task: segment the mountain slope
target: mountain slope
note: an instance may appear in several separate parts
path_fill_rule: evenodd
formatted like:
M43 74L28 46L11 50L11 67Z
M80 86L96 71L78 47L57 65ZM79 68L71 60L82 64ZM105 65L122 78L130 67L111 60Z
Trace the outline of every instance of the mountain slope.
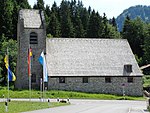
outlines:
M123 24L125 19L127 15L131 18L129 19L135 19L136 17L140 17L143 21L148 22L150 22L150 6L146 6L138 5L139 6L134 6L127 9L122 12L124 13L122 13L116 18L116 22L118 26L118 30L121 31L122 31Z

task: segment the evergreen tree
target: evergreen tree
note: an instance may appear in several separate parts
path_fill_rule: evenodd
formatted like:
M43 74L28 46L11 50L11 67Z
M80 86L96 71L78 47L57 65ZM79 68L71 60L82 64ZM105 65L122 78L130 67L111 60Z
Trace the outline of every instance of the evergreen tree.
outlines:
M33 9L38 9L38 5L35 3L34 2Z
M70 4L71 5L68 5L70 9L70 14L71 20L74 26L75 26L76 19L77 11L78 9L76 4L76 0L72 0Z
M87 32L89 20L89 14L86 8L83 8L81 12L80 16L82 23L84 31L84 35L86 35L83 37L87 37Z
M79 13L76 14L76 20L74 28L75 26L75 37L80 38L86 37L85 36L85 32L83 28L82 22L80 18Z
M141 20L140 18L134 19L136 20L131 20L127 18L125 21L122 34L123 38L128 40L129 43L132 49L133 53L137 55L139 58L143 56L143 52L144 36L144 24Z
M77 38L81 37L79 38L85 37L85 31L84 31L81 19L81 16L79 16L83 14L81 14L82 12L83 6L82 2L78 1L78 3L76 3L76 0L75 0L71 2L71 10L72 14L71 12L72 16L71 14L73 24L75 29L75 37L79 37Z
M101 35L101 18L98 12L96 13L95 14L95 10L93 10L90 17L88 27L87 33L87 37L94 38L99 38Z
M62 1L60 7L60 16L61 30L62 37L75 37L73 25L71 19L71 15L69 5L70 4L66 1Z
M50 6L46 5L45 12L48 17L50 17L51 13Z
M51 13L53 13L54 12L58 20L60 21L59 13L60 11L59 12L59 8L56 3L55 1L53 5L52 4Z
M0 26L0 35L2 36L3 33L6 37L15 39L16 41L17 37L17 25L18 17L18 13L21 8L30 8L30 6L27 1L28 0L1 0L0 3L0 15L1 13L0 17L1 21Z
M114 17L110 20L110 24L114 27L115 27L115 28L117 32L117 26L115 17Z
M105 13L104 12L102 20L103 24L102 28L103 27L102 33L102 37L105 38L109 38L109 34L108 25L108 20Z
M108 37L112 39L117 39L121 38L120 33L115 29L117 28L110 24L107 25L108 29Z
M28 0L13 0L16 1L18 5L20 8L21 9L30 9L31 7L28 2Z
M51 14L49 23L47 29L48 34L50 34L54 37L60 37L61 35L60 29L60 25L55 13L56 12L52 12Z
M33 8L35 9L39 9L44 11L45 9L44 5L44 1L42 0L37 0L37 4L34 4Z
M89 15L91 15L92 10L90 6L89 5L88 10Z
M129 28L130 20L129 16L127 16L124 23L123 30L123 31L124 36L126 32ZM127 34L126 33L126 35L127 35Z
M5 20L4 11L5 13L5 5L4 1L6 0L0 0L0 22L1 20L0 25L0 35L1 37L4 32L4 23L3 23Z
M145 34L144 47L144 64L150 64L150 24L148 24L146 25ZM149 73L150 75L150 72Z
M13 6L13 2L10 0L1 0L0 3L0 8L1 6L0 11L0 21L1 19L0 26L0 34L2 37L2 33L3 34L8 37L12 37L12 16Z
M50 7L51 6L46 5L44 13L46 22L46 26L48 26L50 19L50 14L51 16L50 12L51 14ZM46 30L47 32L47 29Z
M12 28L13 37L12 38L16 40L17 40L17 28L18 18L18 14L20 6L18 5L16 1L14 1L13 5L14 3L13 7L14 6L12 14L12 24L13 22L12 26L13 30Z

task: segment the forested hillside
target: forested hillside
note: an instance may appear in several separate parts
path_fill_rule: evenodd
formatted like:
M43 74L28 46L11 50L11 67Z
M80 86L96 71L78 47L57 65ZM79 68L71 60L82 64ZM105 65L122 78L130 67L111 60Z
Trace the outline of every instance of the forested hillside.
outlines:
M150 63L150 25L149 23L145 23L139 18L132 20L127 16L124 23L123 30L121 33L117 31L116 21L115 18L113 18L109 20L107 18L107 14L100 15L99 12L97 12L93 9L91 7L87 8L84 7L84 3L81 1L72 0L71 2L69 1L63 0L59 6L54 2L52 6L45 5L43 0L37 0L37 4L34 4L33 9L38 9L43 10L45 15L47 27L47 35L48 37L75 38L107 38L118 39L122 38L124 39L128 39L128 40L133 51L136 57L139 64L139 65L143 65L148 64ZM8 48L9 54L10 65L14 73L16 68L17 52L17 29L18 13L20 9L31 9L31 7L28 2L28 0L1 0L0 3L0 83L4 84L6 80L6 76L7 72L5 68L4 61L4 57L6 53L6 49ZM148 71L145 72L148 73Z
M122 31L124 21L127 16L128 16L132 19L134 19L138 17L139 17L145 22L150 22L150 6L145 6L140 5L136 6L133 6L123 11L116 19L117 24L118 26L118 30L121 31Z

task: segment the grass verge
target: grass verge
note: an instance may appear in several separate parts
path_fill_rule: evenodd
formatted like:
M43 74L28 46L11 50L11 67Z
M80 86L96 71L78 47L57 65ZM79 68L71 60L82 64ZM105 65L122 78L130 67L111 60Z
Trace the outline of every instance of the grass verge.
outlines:
M116 95L104 94L100 94L86 93L80 92L64 91L59 91L49 90L51 91L46 91L44 95L45 95L45 98L67 98L82 99L98 99L113 100L120 100L124 99L131 100L144 100L144 98L143 97L139 97L125 96L123 96L125 97ZM10 90L10 98L29 98L29 91L27 90L17 91L19 90L12 91L14 90ZM32 98L39 98L41 94L41 92L40 91L32 90L31 97ZM1 89L0 90L0 98L3 98L3 95L7 96L7 88L3 88Z
M8 112L6 113L18 113L22 112L35 110L54 107L66 105L68 104L64 103L51 102L49 106L47 102L31 102L27 101L29 102L25 101L12 101L8 103ZM5 109L5 103L4 102L0 102L0 113L5 113L6 112Z

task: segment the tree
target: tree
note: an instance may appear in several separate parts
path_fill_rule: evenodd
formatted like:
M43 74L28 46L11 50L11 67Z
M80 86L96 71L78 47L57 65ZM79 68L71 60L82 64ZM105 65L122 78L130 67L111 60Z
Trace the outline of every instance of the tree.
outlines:
M145 34L144 47L144 64L150 64L150 24L147 24L146 27Z
M5 66L4 67L4 62L3 57L4 59L5 52L2 52L2 44L6 39L6 37L4 35L4 33L1 37L0 35L0 84L3 84L3 86L5 81L4 80L5 78L3 74L5 72L3 70Z
M127 32L129 28L130 22L131 21L129 17L130 16L127 16L124 23L123 28L123 32L122 30L124 36L126 34L127 36Z
M0 59L0 67L2 67L4 68L0 68L0 84L5 85L6 81L7 81L6 76L7 78L6 74L7 76L7 69L5 68L4 59L7 49L8 47L9 57L9 64L11 68L11 70L15 73L16 66L17 56L17 41L12 39L7 40L9 41L5 40L8 39L3 35L1 38L3 39L3 43L2 41L0 45L1 45L0 52L1 50Z
M83 8L81 11L80 17L81 19L84 31L84 35L86 35L84 37L88 36L87 35L88 26L89 20L89 14L86 8Z
M80 18L79 13L77 12L76 16L75 27L74 25L75 29L75 37L80 38L86 37L85 36L85 32L83 28L82 22Z
M114 17L110 20L110 24L114 27L115 27L115 28L117 32L117 26L115 17Z
M19 8L22 7L18 5L16 1L14 1L13 5L14 7L12 13L12 26L13 30L12 28L13 38L15 40L17 40L17 26L18 20L18 16Z
M60 37L61 35L60 24L58 15L59 13L59 7L58 9L57 5L55 1L53 5L52 6L52 7L50 11L47 11L50 9L46 8L48 10L45 11L49 18L49 22L47 28L47 33L52 35L54 37Z
M108 33L107 37L111 38L112 39L117 39L121 38L120 34L117 30L116 32L116 27L112 26L114 25L109 24L107 25L108 29Z
M56 17L58 20L59 22L60 20L60 10L55 1L51 8L50 14L54 12Z
M34 4L33 8L35 9L39 9L44 11L45 9L44 5L44 1L42 0L37 0L37 4Z
M81 2L78 0L77 4L76 1L77 0L75 0L71 2L71 10L72 14L71 12L72 16L71 14L73 25L74 25L75 33L75 37L80 38L86 37L85 36L85 31L83 27L82 20L81 22L81 17L82 13L81 15L83 9L83 5L82 2Z
M3 33L5 35L8 37L12 37L12 18L11 20L12 16L13 6L13 2L10 0L1 0L0 3L0 8L1 6L0 11L0 21L1 19L0 26L0 33L1 37Z
M123 29L122 36L123 38L128 40L129 43L134 54L136 54L139 58L143 56L143 51L144 37L145 37L144 34L144 24L141 20L140 18L136 18L135 20L131 20L127 18L125 21Z
M50 6L48 5L46 5L45 12L48 17L50 17L51 13Z
M51 34L53 37L60 37L61 35L60 28L60 24L56 16L55 12L52 12L51 14L49 23L47 29L47 33Z
M87 33L87 37L93 38L97 38L101 37L101 24L102 20L100 19L102 19L97 11L97 13L95 13L95 10L93 10L90 16L88 27Z
M73 24L71 20L71 15L69 5L70 4L66 1L62 1L60 7L60 16L61 30L62 37L75 37Z
M21 7L19 9L23 8L21 9L30 9L31 7L28 2L28 0L13 0L16 1L19 7Z
M108 25L108 20L105 13L103 14L102 23L103 23L102 28L102 37L105 38L109 38L109 34Z
M17 38L17 27L18 17L18 13L21 8L30 8L30 6L27 1L28 0L1 0L0 3L0 21L1 19L0 26L0 35L2 36L3 33L6 37L11 38L16 40Z
M89 15L91 15L92 10L90 6L89 5L88 10Z
M0 26L0 35L1 37L4 32L3 30L4 28L4 23L3 23L5 19L4 12L5 12L5 8L4 1L6 0L1 0L0 3L0 21L1 19Z

